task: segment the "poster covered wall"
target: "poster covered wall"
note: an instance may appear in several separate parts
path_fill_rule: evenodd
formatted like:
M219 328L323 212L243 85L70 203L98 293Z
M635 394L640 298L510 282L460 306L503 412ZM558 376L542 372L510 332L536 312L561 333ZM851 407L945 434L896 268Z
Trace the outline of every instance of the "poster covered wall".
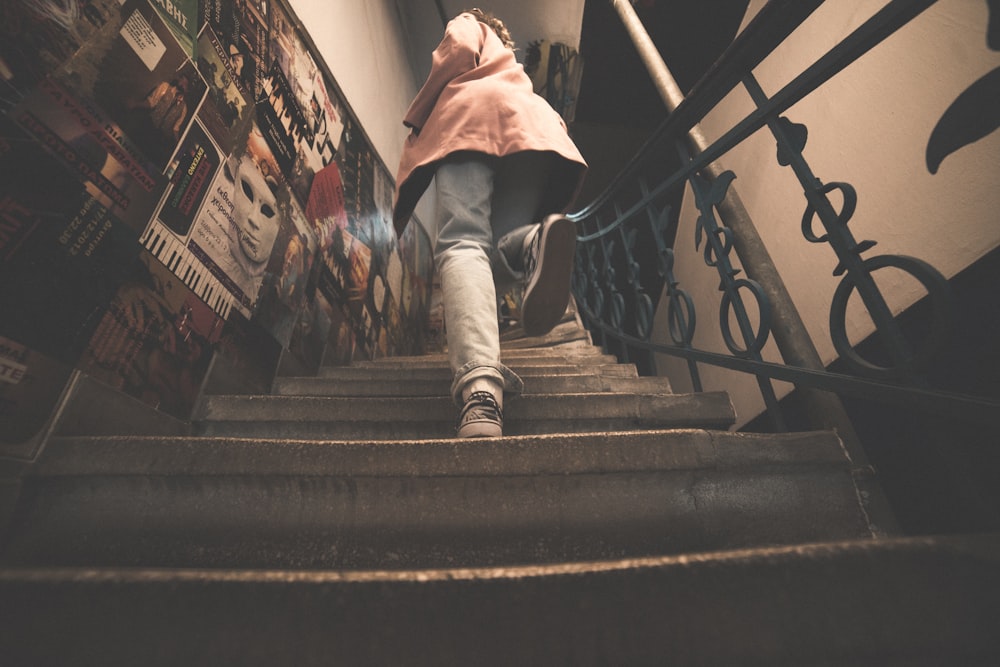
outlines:
M283 353L303 369L422 350L430 292L431 260L426 239L415 224L398 241L389 222L393 183L326 68L301 37L285 0L10 0L0 10L0 161L5 177L0 182L0 444L8 452L40 429L74 367L177 418L188 419L215 354L224 357L252 390L266 391Z

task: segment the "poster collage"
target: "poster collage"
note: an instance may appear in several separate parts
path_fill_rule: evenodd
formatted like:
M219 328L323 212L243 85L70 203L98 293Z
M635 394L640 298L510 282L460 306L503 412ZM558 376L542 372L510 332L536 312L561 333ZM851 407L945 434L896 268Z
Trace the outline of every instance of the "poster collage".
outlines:
M0 10L0 189L0 444L23 441L41 426L74 368L179 419L189 418L215 354L245 376L252 391L266 389L284 355L307 373L321 365L420 352L431 291L431 259L425 236L412 224L398 241L391 225L393 183L345 101L299 31L285 0L9 0Z

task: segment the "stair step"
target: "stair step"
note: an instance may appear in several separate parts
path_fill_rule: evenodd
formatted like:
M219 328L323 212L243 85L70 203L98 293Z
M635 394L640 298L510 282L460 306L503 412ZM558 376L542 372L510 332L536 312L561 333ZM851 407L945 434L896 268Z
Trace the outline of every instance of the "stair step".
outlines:
M446 373L431 377L413 378L378 378L350 382L324 377L299 377L277 378L272 388L272 394L290 396L324 396L359 397L394 396L403 397L450 396L451 379ZM666 378L652 377L621 377L592 374L561 374L555 375L525 376L524 395L566 393L595 393L600 392L623 393L670 393L670 386Z
M504 363L509 365L513 362L529 360L550 360L563 362L570 360L599 361L599 363L617 363L616 356L603 352L599 347L588 345L577 347L533 348L502 350L501 358ZM448 365L448 353L442 352L419 355L383 357L370 361L359 361L352 364L403 364L411 362L424 362L428 361Z
M635 557L821 540L871 537L872 533L855 489L851 467L838 438L831 432L761 435L692 430L532 436L479 440L414 440L395 442L331 442L206 438L61 438L53 440L35 469L24 478L22 495L0 556L6 565L311 568L471 567Z
M503 355L500 361L509 367L545 368L567 366L579 367L598 366L606 366L618 364L617 360L611 355L589 355L574 357L562 355L515 357ZM397 369L414 368L442 368L447 369L449 365L446 357L429 356L421 357L389 358L372 361L361 361L352 363L349 367L389 371Z
M204 397L194 416L195 433L206 436L282 438L358 439L404 439L446 437L453 436L457 410L449 397L388 397L262 396L221 395ZM733 407L726 392L704 392L693 394L621 394L615 393L541 394L509 401L505 406L504 433L514 435L568 432L572 433L670 428L728 428L735 420Z
M570 308L561 324L545 337L527 338L515 328L502 334L502 359L526 380L526 396L506 402L505 438L478 440L453 439L456 408L447 395L451 379L445 354L386 359L322 369L318 378L280 377L267 396L207 395L196 410L193 432L114 430L121 421L94 414L57 431L18 480L0 536L0 655L10 664L329 664L332 655L345 664L940 664L996 655L998 536L916 541L884 541L868 515L862 482L871 471L854 469L835 433L730 434L734 410L726 393L672 394L665 378L638 378L634 364L618 364L594 346Z
M387 364L371 364L335 367L329 366L320 368L316 377L331 378L347 381L365 381L379 378L392 379L452 379L452 374L447 365L428 365L408 367L393 367ZM535 364L526 362L512 364L511 369L523 378L551 375L567 375L596 374L604 376L625 377L638 377L635 366L626 364Z
M46 568L0 570L0 653L10 665L97 664L110 666L291 665L351 665L647 665L885 665L917 667L944 665L992 665L1000 663L1000 555L1000 537L993 535L836 542L732 552L520 567L390 571L327 571Z

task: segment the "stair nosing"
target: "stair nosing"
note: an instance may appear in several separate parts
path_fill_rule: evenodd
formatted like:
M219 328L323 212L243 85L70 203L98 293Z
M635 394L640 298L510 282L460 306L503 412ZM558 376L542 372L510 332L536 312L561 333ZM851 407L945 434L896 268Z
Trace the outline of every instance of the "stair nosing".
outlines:
M802 466L850 467L835 433L828 431L792 433L776 439L772 434L742 434L704 429L660 429L656 430L510 436L493 439L330 440L205 437L54 437L48 453L29 474L34 478L89 475L137 475L160 476L189 472L191 477L221 475L374 476L470 476L599 474ZM767 442L767 449L746 446ZM106 452L107 456L94 457L94 450Z

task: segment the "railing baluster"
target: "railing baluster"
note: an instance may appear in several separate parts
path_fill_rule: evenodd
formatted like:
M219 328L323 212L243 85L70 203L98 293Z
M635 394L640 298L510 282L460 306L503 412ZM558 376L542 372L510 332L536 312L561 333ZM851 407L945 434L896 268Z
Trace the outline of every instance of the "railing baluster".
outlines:
M979 420L1000 402L921 387L917 374L944 339L949 318L948 283L938 271L920 259L896 255L863 256L876 242L854 238L849 227L858 195L848 183L823 183L812 173L804 154L809 131L780 114L929 7L934 0L892 0L771 98L766 95L750 71L821 2L814 0L771 0L706 77L696 85L691 99L684 99L658 54L647 52L652 43L637 43L671 114L605 193L586 209L570 216L579 224L578 264L573 283L582 317L601 346L625 358L656 352L686 360L694 390L702 391L701 364L754 374L768 411L784 429L772 380L794 383L806 405L806 421L811 427L837 429L856 467L868 466L867 459L835 392L902 403L911 395L918 404ZM842 360L864 379L828 373L731 182L734 176L714 161L757 129L766 125L777 140L777 163L791 167L802 186L807 202L800 230L808 243L827 243L837 256L834 275L843 276L832 296L830 312L831 339ZM719 324L729 355L694 349L696 315L694 302L674 275L676 220L683 184L690 184L698 211L694 245L719 275ZM908 341L899 327L872 274L881 269L903 271L922 283L929 294L933 312L931 332L923 341ZM709 146L697 129L698 115L706 112L742 80L757 108ZM856 290L892 356L884 368L861 358L849 343L845 323L848 302ZM668 343L652 343L649 319L662 289ZM612 0L631 34L643 36L629 2ZM786 365L763 361L762 349L772 335ZM675 150L679 158L672 172L663 168ZM838 208L830 198L839 195L844 201Z

